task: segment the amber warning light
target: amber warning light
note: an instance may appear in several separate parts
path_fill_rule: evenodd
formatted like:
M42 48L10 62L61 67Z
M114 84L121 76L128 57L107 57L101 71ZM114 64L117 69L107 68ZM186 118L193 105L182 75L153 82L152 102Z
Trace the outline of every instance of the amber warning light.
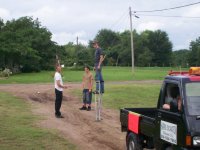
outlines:
M189 74L192 75L200 75L200 67L190 67Z

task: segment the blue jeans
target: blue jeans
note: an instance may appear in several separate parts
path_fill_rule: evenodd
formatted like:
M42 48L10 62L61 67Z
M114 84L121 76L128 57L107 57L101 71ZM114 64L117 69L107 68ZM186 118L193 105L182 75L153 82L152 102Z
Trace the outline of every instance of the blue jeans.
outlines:
M95 65L95 74L96 72L95 76L96 86L96 91L99 91L99 86L100 88L100 93L104 93L104 82L102 74L102 68L101 66L99 70L97 65ZM100 82L97 82L98 81Z
M92 92L89 92L89 89L83 89L83 103L85 104L89 104L90 105L92 101Z

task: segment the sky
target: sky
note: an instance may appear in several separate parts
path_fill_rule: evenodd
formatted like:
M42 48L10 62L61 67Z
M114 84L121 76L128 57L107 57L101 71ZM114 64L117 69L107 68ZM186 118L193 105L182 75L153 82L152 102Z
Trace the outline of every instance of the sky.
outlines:
M109 29L119 33L130 29L129 7L131 7L132 12L137 11L136 14L140 18L135 18L133 14L133 28L139 33L145 30L152 30L154 31L160 29L168 33L169 39L173 45L173 50L188 49L191 41L195 41L200 35L200 30L199 26L200 22L200 4L182 8L166 11L149 13L139 12L140 11L162 9L185 5L192 3L200 2L200 0L135 0L67 0L0 0L0 18L4 20L4 22L26 16L30 16L35 19L38 18L42 26L46 27L52 34L52 40L61 45L67 44L68 42L72 42L76 43L76 38L78 37L80 43L86 45L87 45L89 40L93 40L100 29ZM159 17L162 16L183 16L181 17ZM197 17L195 18L184 18L186 17Z

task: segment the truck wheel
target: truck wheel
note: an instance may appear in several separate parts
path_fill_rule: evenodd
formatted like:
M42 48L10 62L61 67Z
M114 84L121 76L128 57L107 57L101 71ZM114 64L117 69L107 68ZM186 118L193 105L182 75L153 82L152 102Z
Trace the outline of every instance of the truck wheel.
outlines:
M166 150L172 150L174 149L170 146L169 146L164 149Z
M142 146L141 142L139 138L136 134L132 133L129 133L128 137L127 138L127 150L142 150Z

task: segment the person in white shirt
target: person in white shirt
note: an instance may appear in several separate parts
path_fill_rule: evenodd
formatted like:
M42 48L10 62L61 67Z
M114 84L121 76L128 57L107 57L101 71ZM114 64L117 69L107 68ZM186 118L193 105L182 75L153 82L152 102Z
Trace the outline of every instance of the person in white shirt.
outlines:
M63 89L68 87L64 85L63 84L63 83L61 75L61 66L59 65L56 66L56 71L54 77L55 93L56 98L55 101L55 116L58 118L63 118L63 116L61 114L60 110L62 102L63 94Z

